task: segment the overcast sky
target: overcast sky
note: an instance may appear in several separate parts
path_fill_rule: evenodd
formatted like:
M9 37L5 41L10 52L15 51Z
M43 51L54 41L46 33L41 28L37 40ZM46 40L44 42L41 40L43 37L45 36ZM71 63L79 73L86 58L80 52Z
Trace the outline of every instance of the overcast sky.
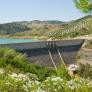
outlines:
M10 22L17 21L24 21L39 20L55 20L68 21L80 18L81 17L85 16L86 15L80 12L80 11L75 8L73 0L0 0L0 23Z

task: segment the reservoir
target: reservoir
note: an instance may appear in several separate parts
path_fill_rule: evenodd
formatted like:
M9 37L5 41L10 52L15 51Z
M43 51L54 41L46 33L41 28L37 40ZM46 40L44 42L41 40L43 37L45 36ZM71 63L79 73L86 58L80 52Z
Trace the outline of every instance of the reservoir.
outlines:
M6 44L19 43L32 42L36 42L38 40L28 39L19 39L7 38L0 38L0 44Z

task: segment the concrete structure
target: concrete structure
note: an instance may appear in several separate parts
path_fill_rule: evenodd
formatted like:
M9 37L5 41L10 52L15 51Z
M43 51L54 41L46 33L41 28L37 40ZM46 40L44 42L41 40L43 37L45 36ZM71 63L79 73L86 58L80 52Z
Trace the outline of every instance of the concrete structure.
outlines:
M22 43L6 44L0 44L1 49L2 48L5 48L6 47L15 49L20 52L22 53L26 53L27 54L29 59L31 63L34 63L39 64L43 66L53 67L57 68L57 66L59 66L62 62L63 60L65 64L70 64L75 63L75 59L76 55L84 41L85 40L80 39L78 40L69 40L53 41L44 41L38 42Z

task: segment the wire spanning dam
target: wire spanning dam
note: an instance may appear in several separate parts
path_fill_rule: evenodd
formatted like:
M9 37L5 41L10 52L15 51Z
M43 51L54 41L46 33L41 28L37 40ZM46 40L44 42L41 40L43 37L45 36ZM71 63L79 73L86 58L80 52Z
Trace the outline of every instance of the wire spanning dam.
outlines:
M84 40L83 39L79 39L77 40L69 40L53 41L49 41L33 42L22 43L6 44L0 44L0 47L3 48L5 47L12 48L22 53L28 54L27 55L31 63L35 63L43 66L54 67L55 67L55 70L61 63L70 64L75 63L75 61L76 55L79 50L84 42Z

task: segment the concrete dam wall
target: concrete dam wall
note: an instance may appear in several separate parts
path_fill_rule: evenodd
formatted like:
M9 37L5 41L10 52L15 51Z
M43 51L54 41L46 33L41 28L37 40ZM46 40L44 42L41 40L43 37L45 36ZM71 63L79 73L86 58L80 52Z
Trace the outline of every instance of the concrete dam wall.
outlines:
M0 44L1 49L2 48L9 47L7 48L12 48L22 53L28 54L27 55L31 63L35 63L43 66L54 67L56 68L58 66L62 63L63 60L65 64L70 64L75 63L75 61L76 55L82 45L84 41L85 40L79 39L77 40L69 40L53 41L44 41L38 42L22 43L6 44Z

